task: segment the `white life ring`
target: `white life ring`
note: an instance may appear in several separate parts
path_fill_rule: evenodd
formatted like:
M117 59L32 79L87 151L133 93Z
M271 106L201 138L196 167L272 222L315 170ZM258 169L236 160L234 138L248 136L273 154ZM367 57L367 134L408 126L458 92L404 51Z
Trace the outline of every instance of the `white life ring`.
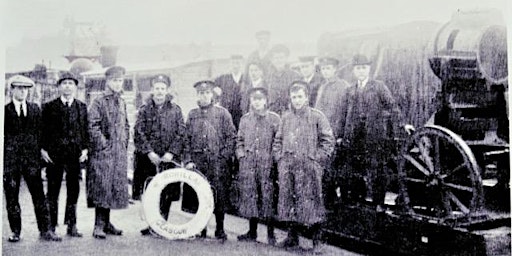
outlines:
M206 226L213 213L214 205L213 193L209 183L206 178L199 173L182 168L174 168L158 173L151 181L148 185L142 197L142 204L144 216L146 221L153 230L158 234L170 240L181 239L185 239L200 233ZM197 194L199 204L197 212L191 220L182 224L174 224L164 219L160 212L160 200L163 189L168 185L176 182L184 182L191 186Z

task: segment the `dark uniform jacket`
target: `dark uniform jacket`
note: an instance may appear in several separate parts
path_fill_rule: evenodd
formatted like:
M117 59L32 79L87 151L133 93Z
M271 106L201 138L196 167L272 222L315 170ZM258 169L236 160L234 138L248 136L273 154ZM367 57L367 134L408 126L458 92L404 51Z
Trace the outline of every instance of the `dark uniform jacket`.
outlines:
M345 91L349 86L347 82L336 77L332 79L325 82L319 86L317 93L316 101L314 107L324 113L331 125L335 138L338 139L341 133L342 103L345 95Z
M222 89L222 94L220 98L220 105L227 109L231 115L233 120L234 125L238 128L239 122L242 115L241 102L242 94L241 90L242 82L245 79L243 75L241 76L240 81L235 81L232 74L224 74L215 79L215 83Z

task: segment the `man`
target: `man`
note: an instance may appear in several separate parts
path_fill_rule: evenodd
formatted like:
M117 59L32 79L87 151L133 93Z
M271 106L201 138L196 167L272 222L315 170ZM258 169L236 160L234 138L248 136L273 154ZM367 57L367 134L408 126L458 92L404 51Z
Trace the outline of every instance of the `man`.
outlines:
M278 164L279 195L278 206L278 220L289 222L289 230L287 238L280 245L286 247L298 246L299 240L295 224L300 223L311 227L313 234L313 248L315 252L321 252L320 241L320 224L325 220L325 210L322 195L322 175L327 166L334 147L334 137L328 120L321 112L308 106L308 84L302 81L295 81L291 86L289 90L291 102L291 108L282 115L281 125L276 135L273 147L274 156Z
M287 110L290 102L289 101L288 88L293 81L301 80L300 76L297 72L293 71L287 67L287 60L290 54L289 48L283 45L277 45L272 48L270 55L272 65L271 70L268 76L267 82L269 90L268 109L279 114L280 114Z
M229 180L231 175L227 166L229 161L234 156L234 147L236 139L236 131L230 114L225 108L214 106L212 101L213 95L212 89L216 86L214 82L210 81L199 81L193 85L197 92L198 100L198 108L195 108L190 111L186 122L187 142L185 146L185 158L186 168L190 170L196 169L205 175L214 191L214 211L216 222L215 238L222 240L226 240L227 236L224 231L224 216L228 203ZM202 238L206 237L207 230L205 228L198 237Z
M270 62L270 41L271 35L270 31L263 30L255 33L255 37L257 41L258 45L257 49L251 53L249 55L247 59L247 63L256 62L257 62L261 63L265 73L268 73L270 68L271 63ZM246 74L247 72L247 67L246 69Z
M20 178L23 177L31 195L39 231L41 239L49 241L61 241L61 238L54 233L51 229L47 202L44 194L43 183L41 177L40 161L41 139L41 112L38 106L34 103L30 103L26 101L30 88L34 86L34 82L30 78L20 75L15 75L8 80L7 85L10 86L13 101L5 106L4 133L4 159L3 182L5 197L5 202L9 223L12 233L8 240L10 242L19 242L21 238L21 231L22 227L21 216L21 210L19 202L19 198Z
M242 113L245 114L250 111L250 102L249 91L253 88L264 87L266 90L267 85L264 79L265 74L263 72L263 67L261 63L257 62L253 62L248 64L248 78L243 82L242 89L241 105Z
M87 171L87 198L89 207L95 207L95 224L93 233L93 237L100 239L105 239L107 234L114 235L122 235L122 230L115 228L110 221L110 209L122 209L128 207L128 202L127 155L127 147L129 139L129 124L127 118L126 105L121 96L124 81L125 69L119 66L114 66L107 69L105 73L106 81L106 89L103 95L94 100L89 110L89 130L91 142L91 146L90 165Z
M257 231L258 219L263 219L267 221L267 233L268 243L274 246L275 242L273 221L274 213L274 193L272 148L273 140L280 123L280 117L275 113L267 110L266 105L268 93L266 89L261 87L256 87L249 90L250 104L251 108L250 112L244 115L241 120L236 143L236 155L239 160L240 166L240 171L238 177L239 191L240 189L239 211L242 216L249 218L249 231L245 234L238 236L238 240L243 241L256 241L257 235Z
M357 81L347 89L344 98L341 126L342 130L342 147L346 158L341 188L343 199L347 204L364 202L366 195L366 187L364 178L368 176L371 189L372 204L378 212L384 211L384 202L388 177L385 166L393 150L394 126L397 122L400 111L397 107L390 91L384 83L369 77L371 62L363 55L355 55L352 62L353 73Z
M304 56L299 58L299 63L300 61L299 68L300 72L303 77L304 81L308 83L310 92L309 99L309 105L313 108L316 101L317 93L319 86L324 83L324 77L317 72L317 67L315 64L315 56Z
M45 104L42 113L43 121L42 144L41 155L47 166L46 171L48 182L47 196L49 203L51 226L53 232L58 224L58 202L64 171L66 174L66 183L67 193L64 224L67 224L67 234L72 237L82 237L82 233L78 232L76 225L77 220L76 213L76 206L78 199L80 189L79 184L81 173L80 164L87 160L89 143L87 108L84 103L76 99L75 96L78 84L78 80L70 73L64 73L57 82L58 88L60 93L60 97Z
M172 96L168 94L168 90L171 85L170 77L163 75L157 75L150 80L151 86L151 95L143 106L139 109L134 131L135 154L136 163L134 172L133 197L140 198L144 188L144 183L148 177L154 176L160 171L166 170L174 167L171 161L181 162L184 144L185 134L185 125L181 109L179 106L172 102ZM180 183L174 183L167 186L162 193L160 211L167 220L171 203L179 199L180 191ZM142 235L149 235L151 230L148 228L141 230Z
M244 61L243 56L239 55L232 55L230 59L231 67L231 72L228 74L224 74L215 79L215 84L219 87L221 92L219 101L221 106L227 109L232 116L234 125L238 129L239 122L242 115L241 102L241 89L242 81L246 78L242 75L243 71L243 65Z

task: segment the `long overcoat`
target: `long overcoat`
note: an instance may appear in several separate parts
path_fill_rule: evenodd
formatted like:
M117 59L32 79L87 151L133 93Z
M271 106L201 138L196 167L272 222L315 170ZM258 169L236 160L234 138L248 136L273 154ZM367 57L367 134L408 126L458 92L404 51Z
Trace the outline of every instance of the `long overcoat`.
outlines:
M235 81L235 80L232 74L224 74L215 79L216 85L220 87L222 91L220 98L220 105L228 110L232 117L235 126L237 129L242 115L241 100L242 95L241 93L242 81L246 80L243 74L240 78L240 81Z
M225 108L211 104L207 106L195 108L189 112L186 126L185 163L190 162L195 163L198 170L205 175L214 191L215 213L224 213L229 206L229 188L231 175L228 163L234 156L234 151L236 139L236 130L230 114Z
M261 114L251 111L241 118L236 145L236 155L239 160L240 165L238 177L238 185L240 193L239 204L239 213L245 217L269 218L273 216L274 191L272 169L273 164L272 153L272 146L275 135L279 127L280 119L276 113L268 111Z
M278 205L278 219L282 221L293 221L309 225L321 222L325 219L325 208L322 193L322 177L334 148L334 138L329 122L323 113L313 108L305 107L300 110L288 110L282 116L281 125L277 132L273 146L273 153L278 163L279 196Z
M314 107L324 113L331 125L335 138L338 139L341 133L342 104L345 95L345 91L349 86L347 82L336 77L337 78L331 79L326 81L318 87L316 99Z
M89 130L91 141L90 165L87 171L87 198L89 207L99 207L113 209L119 209L128 207L128 199L129 195L128 190L127 165L127 148L129 137L129 124L127 119L126 106L125 102L118 94L114 94L110 92L104 92L102 96L94 100L89 110Z

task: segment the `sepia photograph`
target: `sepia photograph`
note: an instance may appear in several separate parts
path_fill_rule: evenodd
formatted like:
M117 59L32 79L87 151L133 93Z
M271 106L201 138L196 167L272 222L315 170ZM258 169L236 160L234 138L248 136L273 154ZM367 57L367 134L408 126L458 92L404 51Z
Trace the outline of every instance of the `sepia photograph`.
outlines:
M508 71L512 5L506 0L388 0L260 0L165 0L128 1L1 0L0 84L4 86L0 152L2 225L1 255L73 256L78 255L345 255L511 255L511 215Z

